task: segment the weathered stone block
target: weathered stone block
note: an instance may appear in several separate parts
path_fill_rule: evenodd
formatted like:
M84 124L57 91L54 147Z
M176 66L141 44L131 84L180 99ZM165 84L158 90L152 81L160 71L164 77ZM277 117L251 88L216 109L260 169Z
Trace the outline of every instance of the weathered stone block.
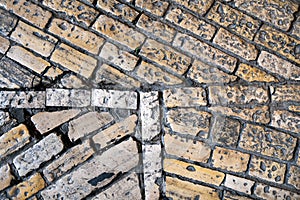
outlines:
M72 90L64 89L46 89L46 106L58 106L77 107L85 107L90 105L90 91L81 89L70 89Z
M161 1L151 0L137 0L136 2L136 6L139 7L140 7L151 13L156 15L161 16L164 14L168 7L169 3Z
M224 181L224 186L247 194L251 194L251 189L255 182L250 180L248 180L244 178L242 178L228 174L226 174L225 183Z
M249 82L278 82L278 79L266 72L258 68L251 66L247 64L241 63L235 73L237 76Z
M273 199L277 200L282 199L299 199L300 197L300 195L292 192L274 187L269 186L261 183L258 183L254 192L255 195L261 198L266 199Z
M291 112L283 110L274 110L272 113L271 126L289 131L294 132L299 134L300 128L300 116L299 114L295 114Z
M18 108L44 108L45 106L45 92L41 91L30 91L26 92L20 91L14 92L16 91L0 91L0 107L3 108L13 107Z
M8 187L8 185L9 187L11 182L14 178L13 175L11 173L10 168L8 164L6 164L0 167L0 175L1 173L0 180L0 189L1 191Z
M7 11L3 9L0 9L0 32L5 35L8 35L16 25L17 21L17 18L15 17ZM0 5L4 3L0 2Z

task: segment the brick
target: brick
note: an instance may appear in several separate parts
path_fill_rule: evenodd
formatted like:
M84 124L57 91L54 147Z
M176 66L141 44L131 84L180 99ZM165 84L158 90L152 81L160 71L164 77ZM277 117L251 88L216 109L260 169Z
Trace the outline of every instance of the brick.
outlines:
M61 38L66 40L74 45L75 45L84 49L94 54L98 54L100 48L104 42L104 39L91 32L87 31L84 29L78 26L72 24L64 20L59 19L55 18L56 19L53 19L49 28L48 27L49 32L59 36Z
M296 112L300 112L300 106L294 105L290 105L289 107L288 105L288 110Z
M18 92L12 91L0 91L0 107L3 108L29 108L44 108L45 106L45 92L41 91L26 91L28 92L22 91L16 91Z
M255 156L254 155L251 159L249 173L249 175L254 176L259 178L264 179L268 181L275 182L281 184L284 182L284 173L285 175L286 168L285 164L280 163L273 161L265 159Z
M197 87L196 88L192 87L185 87L181 88L177 88L165 90L164 89L163 94L164 102L167 107L186 107L201 106L205 106L207 103L205 90L203 88Z
M267 103L269 99L268 96L268 91L262 87L252 86L244 86L238 85L236 86L210 86L209 89L209 100L210 104L215 105L225 105L225 106L229 104L254 104L258 103L262 104Z
M247 60L255 60L258 54L258 52L255 46L249 43L237 36L222 28L220 28L218 32L214 38L213 42L225 49L230 51L239 56Z
M104 199L109 200L122 199L126 198L127 199L142 199L142 198L139 186L139 180L137 175L135 174L130 174L129 176L125 177L110 187L106 190L97 195L90 200L102 200Z
M237 78L237 77L224 72L216 67L213 66L209 64L207 64L199 60L194 60L192 66L188 72L187 76L194 81L200 83L204 83L208 84L213 83L225 83L234 82Z
M168 42L172 42L176 32L174 28L170 27L170 26L159 21L157 21L143 14L139 19L137 25L139 28L143 29L149 33L154 35L154 36L159 38Z
M207 0L191 1L174 0L173 1L179 4L181 4L187 8L200 15L204 15L211 6L213 2L213 0Z
M142 61L142 63L137 67L136 74L139 78L142 78L146 82L150 84L154 84L171 85L177 85L182 83L183 81L175 76L169 73L164 70L153 65L149 63Z
M17 22L17 18L15 17L7 11L3 9L0 9L0 32L5 35L7 36L13 29L16 26ZM0 5L4 3L0 2Z
M100 148L103 149L109 145L117 141L126 135L129 135L134 133L135 131L137 121L137 117L136 115L132 115L121 121L119 122L114 124L111 126L97 133L92 139L98 149Z
M285 199L299 199L300 197L300 195L292 192L274 187L269 186L261 183L258 183L254 192L255 195L261 198L266 199L272 199L276 200Z
M238 0L234 2L233 6L252 15L254 15L258 18L262 20L270 23L285 31L287 31L290 26L290 25L294 18L292 13L296 12L298 7L296 3L289 2L277 0L268 2L264 2L255 0L251 1L245 0Z
M295 114L288 111L282 110L274 110L272 113L271 126L282 129L297 133L299 133L300 129L300 116L299 114Z
M135 92L129 91L109 90L97 89L93 89L92 92L92 96L91 105L94 106L112 108L131 109L137 109L137 93Z
M238 195L234 192L225 191L224 194L224 200L253 200L253 198L251 198L243 196Z
M138 0L135 2L137 7L140 7L144 9L152 14L156 15L161 16L164 14L168 7L169 3L161 1L151 0Z
M262 51L258 59L258 64L264 69L271 72L279 75L284 76L285 79L298 80L300 80L300 68L295 65L276 56L265 51Z
M61 152L63 148L64 147L60 137L55 134L56 133L52 133L46 137L36 144L30 148L28 150L24 151L13 159L13 163L15 166L20 176L23 176L27 174L31 171L38 168L42 163L49 160L54 156Z
M154 61L170 70L174 71L174 72L182 75L188 68L189 64L191 63L191 59L172 48L157 42L153 40L147 40L145 44L143 46L141 50L140 55L144 56Z
M288 85L276 86L274 89L273 93L272 91L272 101L275 102L300 102L300 86L298 85L294 85L290 84Z
M278 79L264 71L258 68L247 64L241 63L235 73L237 76L249 82L278 82Z
M90 112L86 114L81 116L80 117L69 122L69 128L68 135L71 140L71 141L75 141L80 138L85 136L92 132L97 130L113 121L113 117L107 112L100 112L102 113L94 112Z
M213 26L198 18L193 15L178 8L174 7L167 12L166 19L175 24L179 26L192 32L198 36L203 38L209 40L213 37L215 32L216 32L216 28Z
M219 186L222 182L225 176L225 174L221 172L201 167L196 165L181 161L173 159L164 159L164 171L171 173L174 173L185 177L204 182L208 184L211 184Z
M94 152L92 148L90 147L89 142L90 141L85 141L83 144L73 147L66 152L64 154L57 158L46 167L43 171L43 173L46 178L49 182L51 182L55 179L59 178L60 177L64 174L71 169L87 160L90 156L91 157Z
M289 59L294 61L300 64L300 40L298 40L283 33L278 31L275 29L264 25L260 30L255 39L255 42L264 46L288 58Z
M27 50L19 46L12 46L6 55L10 58L16 61L34 71L37 73L39 73L43 72L46 68L50 66L51 64L40 57L38 57L33 54Z
M160 117L159 99L157 90L152 92L144 92L140 93L140 114L142 125L141 123L142 139L143 141L147 141L152 139L159 134L161 130Z
M300 31L300 16L298 16L296 20L293 24L293 25L291 33L292 34L298 37L299 37Z
M226 174L225 183L224 181L224 186L235 190L241 192L248 194L251 194L251 189L255 182L250 180L248 180L244 178L242 178L228 174Z
M128 71L132 71L135 67L138 61L138 57L135 56L127 52L122 50L116 46L110 43L105 43L105 45L103 46L99 56L118 66L123 69Z
M195 56L202 61L203 61L214 66L220 67L220 68L226 70L224 71L232 72L235 68L237 60L231 56L205 43L190 36L184 34L178 33L177 34L173 42L173 46L174 46L182 50Z
M55 80L58 76L62 75L64 71L63 72L60 68L53 66L51 66L48 70L47 68L46 74L45 72L44 76L52 80Z
M0 167L0 175L1 173L0 180L0 189L1 191L8 187L9 186L10 186L11 181L14 179L11 173L10 168L8 164L6 164Z
M300 167L296 166L291 166L289 172L290 177L289 177L288 181L289 182L287 183L292 185L299 190L300 188L300 179L299 175L300 171Z
M94 58L84 54L64 44L61 44L53 53L51 57L51 61L55 62L72 71L86 78L89 78L92 74L97 65L97 60Z
M97 2L97 6L102 9L109 13L111 13L119 17L127 20L132 21L137 17L139 13L130 7L125 4L119 2L115 0L98 0Z
M0 112L0 125L1 123L0 130L0 135L1 135L6 132L7 132L13 127L17 125L17 120L13 118L9 112L1 111Z
M0 52L1 54L5 54L8 49L10 45L10 44L9 40L1 36L0 37Z
M70 74L67 74L63 76L62 77L59 82L59 86L62 88L74 89L74 88L76 89L81 88L85 88L85 84L81 79L74 75Z
M0 136L0 158L2 158L18 150L30 142L30 137L29 132L27 128L24 124L21 124L16 127L13 128L9 131Z
M67 110L52 112L40 112L36 114L31 117L31 121L32 121L36 129L42 134L44 134L52 130L62 124L68 121L73 118L80 113L80 110L70 109L71 110Z
M130 140L123 142L117 146L113 147L99 155L96 155L91 159L85 163L80 167L63 177L47 188L41 192L41 196L46 200L55 199L57 195L61 198L66 199L81 199L88 195L94 190L98 189L106 185L112 181L119 173L123 172L127 172L134 167L138 165L139 157L137 149L136 144L131 138Z
M214 167L220 168L223 169L230 171L237 172L245 172L247 169L247 167L250 156L249 154L242 153L237 151L223 148L219 147L216 147L213 153L212 159L212 163Z
M182 134L186 134L200 137L205 138L207 138L210 124L210 120L212 115L210 113L203 111L199 111L193 108L180 108L182 109L170 110L167 113L167 122L170 126L171 130Z
M166 196L172 199L202 199L219 200L220 198L217 190L212 188L200 185L196 185L196 184L181 180L176 178L166 176Z
M14 89L21 88L16 84L12 82L12 81L5 77L1 74L0 75L0 81L1 79L0 84L0 88Z
M164 135L164 145L166 153L190 160L206 163L208 160L210 156L211 151L210 146L205 143L200 141L179 137L181 136L173 135L172 135L168 133Z
M93 29L105 35L111 39L116 41L134 50L138 48L144 42L145 38L145 36L132 28L122 23L115 20L104 15L101 15L96 21L93 25Z
M13 187L8 191L8 195L11 199L15 200L20 199L26 199L30 197L34 194L46 187L46 183L45 182L40 174L41 173L36 173L30 177L26 180Z

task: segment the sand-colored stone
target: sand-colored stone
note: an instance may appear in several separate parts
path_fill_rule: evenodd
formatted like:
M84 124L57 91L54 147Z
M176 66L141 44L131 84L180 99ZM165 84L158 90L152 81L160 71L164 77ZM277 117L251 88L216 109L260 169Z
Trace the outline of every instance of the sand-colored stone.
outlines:
M296 193L295 193L285 190L274 187L269 186L261 183L258 183L254 192L255 195L261 198L266 199L272 199L276 200L285 199L300 199L300 195Z
M9 40L4 37L0 36L0 52L1 54L5 54L8 49L10 45L10 44Z
M137 0L136 2L136 6L139 7L140 7L151 13L156 15L161 16L164 14L168 7L169 3L161 1L151 0Z
M224 181L224 186L247 194L251 194L251 189L255 182L247 179L235 176L228 174L226 174L225 183Z
M278 82L278 79L264 71L256 67L243 63L241 63L235 73L237 76L249 82Z

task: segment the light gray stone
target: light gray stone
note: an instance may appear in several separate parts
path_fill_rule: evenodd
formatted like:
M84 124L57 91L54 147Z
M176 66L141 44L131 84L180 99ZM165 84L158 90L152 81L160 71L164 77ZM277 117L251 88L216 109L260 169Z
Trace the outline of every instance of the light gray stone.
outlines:
M86 90L78 89L69 89L71 90L65 89L47 89L46 92L46 106L58 106L77 107L85 107L90 105L90 91Z
M0 168L0 191L4 189L10 185L11 181L13 178L12 174L11 174L9 165L7 164L6 164L1 167Z
M44 108L45 106L45 92L41 91L31 91L27 92L19 91L18 92L12 91L0 91L0 108L6 108L10 107L19 108Z

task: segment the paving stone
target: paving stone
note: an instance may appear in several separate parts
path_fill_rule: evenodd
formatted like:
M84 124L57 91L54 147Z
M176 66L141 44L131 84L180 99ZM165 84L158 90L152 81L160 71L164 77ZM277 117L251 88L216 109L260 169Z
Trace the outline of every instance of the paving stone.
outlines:
M175 24L182 27L182 28L186 29L203 38L209 40L213 37L215 32L216 32L216 28L213 26L198 18L193 15L178 8L174 7L167 12L166 19Z
M199 111L193 108L180 108L182 109L170 110L167 113L167 122L170 126L173 132L174 131L183 134L187 134L204 138L207 138L210 124L210 120L212 115L210 113L203 111Z
M229 6L219 2L216 2L212 8L209 12L207 16L208 19L212 20L221 25L228 28L232 31L250 40L252 40L259 27L260 23L258 20L256 20L249 16L237 10L232 8Z
M213 83L227 83L235 81L237 78L236 76L228 74L219 69L218 68L205 63L199 60L194 60L192 67L190 68L188 74L186 75L194 81L200 83L204 83L208 84Z
M276 200L283 199L299 199L300 197L300 195L289 191L273 187L260 183L258 183L254 192L254 194L261 198L266 199L272 199Z
M63 76L62 77L60 80L60 87L65 88L73 89L84 88L85 86L84 82L76 76L71 74L67 74Z
M258 18L264 21L271 23L281 29L287 31L290 26L290 25L294 18L293 15L297 10L298 7L296 3L289 2L285 1L280 1L278 0L265 2L254 0L249 1L247 0L236 0L238 1L234 1L233 5L239 9L257 17Z
M164 102L167 107L186 107L201 106L205 106L207 103L205 90L203 88L197 87L185 87L181 88L177 88L165 90L164 89L163 94Z
M258 54L258 52L255 46L249 43L237 36L222 28L220 28L218 32L214 38L213 42L225 49L230 51L247 60L255 60Z
M237 60L233 57L203 42L185 34L177 33L172 45L199 58L200 60L212 65L212 66L216 66L229 72L232 72L235 68Z
M147 40L145 44L143 46L141 50L140 55L144 56L154 61L170 70L174 71L174 72L182 75L188 68L189 64L191 63L191 59L188 57L176 51L176 50L172 48L157 42L154 40Z
M295 138L284 133L256 125L247 124L245 128L243 129L241 138L239 143L239 147L250 151L254 151L271 157L275 157L284 160L289 160L293 158L293 154L296 144L296 138Z
M253 198L251 198L243 196L238 195L234 192L225 191L224 194L224 200L253 200Z
M104 152L100 155L96 155L90 160L85 163L80 167L60 179L52 185L47 188L40 193L44 200L59 198L68 199L81 199L89 194L94 190L102 187L106 185L114 179L117 175L119 173L128 171L137 165L139 160L139 157L137 149L136 144L132 139L130 139Z
M80 27L72 24L64 20L59 19L55 18L56 19L53 19L49 28L48 29L51 33L55 34L71 43L88 51L94 54L98 54L100 48L104 42L104 39L91 32L87 31Z
M204 182L208 184L211 184L219 186L222 182L225 176L225 174L221 172L201 167L196 165L181 161L173 159L164 159L164 171L171 173L174 173L185 177Z
M1 5L8 10L10 10L15 14L39 27L40 28L44 28L51 17L52 16L51 12L47 11L44 9L35 4L34 4L27 0L11 1L5 0L0 2L0 6ZM13 26L9 26L7 27L11 27Z
M290 178L289 176L288 183L292 185L299 190L300 188L300 176L299 178L300 171L300 167L296 166L291 166L289 172Z
M212 160L213 166L219 168L224 169L229 171L238 172L245 172L247 169L247 167L250 156L251 155L243 153L233 150L227 149L220 147L216 147L213 153Z
M284 182L284 176L286 169L286 165L284 164L269 160L265 159L255 156L254 155L251 159L249 173L249 175L254 176L259 178L264 179L268 181L275 182L281 184Z
M293 24L293 28L292 29L291 34L295 35L299 37L300 31L300 16L298 16L296 20Z
M187 8L191 10L200 15L204 15L211 6L213 4L213 0L207 0L191 1L174 0L173 1L179 4L181 4Z
M80 110L70 109L71 110L67 110L52 112L40 112L31 117L31 120L35 126L36 129L42 134L44 134L52 130L62 124L68 121L73 118L80 113Z
M196 184L181 180L176 178L166 176L166 196L172 199L203 199L218 200L220 199L217 190L212 188L200 185L196 185Z
M159 21L155 21L155 20L143 14L139 19L137 25L137 27L139 27L145 30L149 33L152 34L157 37L168 42L172 42L176 32L174 28L170 27L170 26Z
M30 142L30 137L29 132L27 128L24 124L21 124L16 127L13 128L9 131L0 136L0 158L2 158L18 150Z
M138 57L135 56L127 52L122 50L116 46L110 43L105 43L105 44L102 48L101 52L99 56L118 66L123 69L128 71L132 71L135 67L138 61Z
M168 7L169 3L161 1L151 0L136 0L135 5L144 9L152 14L156 15L161 16L164 14Z
M271 72L280 75L285 77L283 78L294 80L300 80L300 68L295 65L276 56L265 51L262 51L258 59L258 64L263 68Z
M26 199L30 197L34 194L46 187L46 184L42 177L39 173L36 173L30 177L26 180L13 187L8 191L8 195L11 199L15 200L22 199Z
M10 45L10 44L9 40L1 36L0 37L0 52L1 54L5 54L8 49Z
M55 179L59 178L60 177L68 171L72 169L74 167L82 163L88 159L90 157L91 157L94 152L92 148L90 147L89 142L90 141L85 141L83 144L73 147L66 152L55 160L43 170L43 173L46 178L49 182L51 182Z
M102 9L119 17L127 20L132 21L137 17L139 13L135 10L125 4L119 2L115 0L98 0L97 2L97 6Z
M97 60L94 58L84 54L64 44L61 44L53 53L51 57L51 61L55 62L72 71L79 74L85 78L89 78L92 74L97 65Z
M153 65L149 63L142 61L142 62L138 67L136 71L137 76L145 80L145 82L149 83L150 84L154 84L173 85L177 85L182 83L183 81L175 76L169 73L164 70Z
M268 91L262 87L252 86L246 86L239 85L235 86L209 86L209 100L210 104L215 105L223 105L225 106L229 104L258 104L256 103L262 104L267 103L269 99L268 96Z
M122 199L127 200L138 199L142 199L142 198L139 186L139 180L137 175L135 174L130 174L129 176L125 177L118 182L113 185L106 190L97 195L90 200L102 200L104 199L109 200Z
M27 174L31 171L38 168L42 163L51 159L51 157L56 155L60 152L62 151L63 147L64 147L60 137L55 134L56 133L52 133L46 137L36 144L30 148L28 150L24 151L13 159L13 163L15 166L20 176L23 176Z
M106 16L102 15L96 20L96 21L93 25L93 29L105 35L110 38L110 39L115 40L124 45L134 50L140 47L140 45L144 42L145 38L145 36L132 28L120 22Z
M216 142L222 144L226 144L224 145L235 147L237 144L239 138L239 134L241 125L239 121L234 119L231 119L229 118L216 115L215 118L215 122L214 120L213 126L211 130L212 140L212 142Z
M278 82L278 79L264 71L256 67L243 63L241 63L235 73L237 76L249 82Z
M134 133L136 128L137 119L138 119L136 115L131 115L125 119L117 123L116 123L109 127L97 133L92 139L93 141L97 147L103 149L109 145L117 141L123 137L127 135L130 135Z
M140 95L140 113L141 123L142 139L143 141L147 141L152 139L159 134L160 134L161 129L160 118L160 113L158 92L154 91L150 92L141 92Z
M278 86L274 88L274 92L272 94L272 101L275 102L291 102L289 101L296 102L300 102L300 85L296 85L288 84L290 85L286 85Z
M137 93L132 91L128 91L110 90L97 89L93 89L92 93L92 97L91 104L93 106L103 107L112 108L131 109L137 109Z
M288 111L282 110L274 110L272 113L271 126L272 126L289 131L297 133L299 133L300 129L300 115L295 114Z
M3 108L7 108L11 107L18 108L44 108L45 106L45 92L41 91L27 91L29 92L21 91L0 91L0 107Z
M8 35L13 29L16 25L17 23L17 18L12 15L12 14L5 10L4 9L0 9L0 32L5 35ZM2 1L1 3L0 1L0 5L3 5Z
M255 39L255 42L264 46L283 55L284 56L300 64L300 40L298 40L283 33L278 31L275 29L264 25L260 30Z
M90 91L81 89L70 89L72 90L64 89L54 89L48 88L50 89L46 89L46 106L54 106L73 107L85 107L90 105Z
M55 80L57 77L62 75L64 71L63 72L60 68L53 66L51 66L48 70L47 68L46 74L45 72L44 76L52 80Z
M175 135L172 135L168 133L164 135L164 146L167 154L175 155L176 156L190 160L206 163L208 160L210 156L211 150L209 146L205 143L200 141L183 138L179 136Z
M224 181L224 186L230 188L234 190L248 194L251 194L251 189L255 182L250 180L248 180L244 178L242 178L228 174L226 174L225 183Z
M46 68L50 66L51 64L40 57L38 57L33 54L27 50L19 46L12 46L6 55L10 58L16 61L34 71L38 73L39 73L43 72Z
M77 118L69 122L69 128L68 135L71 141L76 141L76 140L85 136L92 132L97 130L113 121L113 117L107 112L100 112L102 113L94 112L90 112Z
M11 182L14 178L13 175L11 173L10 168L8 164L6 164L0 167L0 175L1 173L0 180L0 189L1 191L8 187L8 185L9 187Z

